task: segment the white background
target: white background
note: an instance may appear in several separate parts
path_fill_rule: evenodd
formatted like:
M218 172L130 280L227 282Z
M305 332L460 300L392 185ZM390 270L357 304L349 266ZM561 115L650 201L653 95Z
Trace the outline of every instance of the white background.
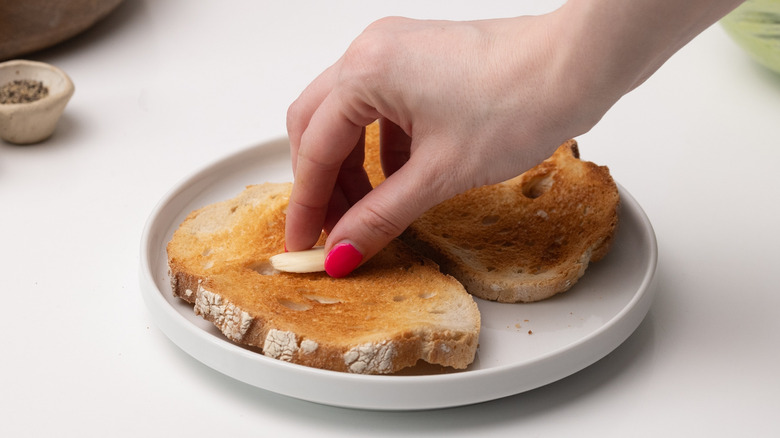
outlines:
M621 100L591 132L578 138L583 158L610 166L613 175L643 206L655 228L659 244L658 295L639 330L609 356L573 376L529 392L480 405L427 412L366 412L316 405L250 387L214 371L185 354L152 324L137 286L140 236L147 216L169 188L194 171L230 153L285 134L285 109L311 80L338 57L369 22L386 15L455 19L485 18L544 12L554 6L548 2L454 2L152 1L128 0L113 14L86 33L55 48L26 57L62 67L77 87L54 136L43 144L22 147L0 142L0 356L0 436L412 436L776 436L780 431L780 291L775 272L780 264L778 220L780 189L780 77L753 63L715 24L677 54L646 84Z

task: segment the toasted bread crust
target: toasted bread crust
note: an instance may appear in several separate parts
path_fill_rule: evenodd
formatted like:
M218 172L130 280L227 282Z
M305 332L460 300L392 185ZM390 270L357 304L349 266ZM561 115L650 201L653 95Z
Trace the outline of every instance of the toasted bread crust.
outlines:
M167 245L173 294L193 304L195 312L213 323L230 339L240 344L257 347L267 356L303 365L338 371L374 374L392 373L422 361L462 369L473 361L476 351L480 322L479 312L473 300L456 280L440 273L437 265L415 253L399 240L394 242L347 278L335 280L323 273L291 274L273 271L267 258L283 251L284 212L289 198L291 184L265 184L249 187L235 198L207 206L189 214Z
M550 158L522 175L502 183L473 189L435 206L410 225L400 239L440 265L442 270L458 279L471 294L480 298L503 302L531 302L545 299L571 288L584 273L590 263L603 258L609 250L618 222L619 193L606 167L579 159L579 151L576 141L570 140L560 146ZM385 179L377 170L382 167L372 161L379 160L378 128L376 124L369 127L366 134L366 169L370 179L375 186Z

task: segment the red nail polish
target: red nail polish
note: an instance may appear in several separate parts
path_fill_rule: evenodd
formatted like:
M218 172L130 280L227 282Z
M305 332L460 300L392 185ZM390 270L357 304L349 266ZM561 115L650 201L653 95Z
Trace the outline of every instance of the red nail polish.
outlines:
M284 244L284 252L286 253L288 252L286 244L286 241Z
M350 243L340 243L333 247L326 257L324 264L325 269L328 275L335 278L340 278L346 276L359 266L363 258L362 254L358 251Z

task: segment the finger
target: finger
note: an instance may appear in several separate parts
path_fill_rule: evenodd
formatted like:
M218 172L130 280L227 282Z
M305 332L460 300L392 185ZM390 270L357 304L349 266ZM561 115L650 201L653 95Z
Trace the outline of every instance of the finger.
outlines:
M336 182L343 163L353 151L361 135L364 124L351 120L342 110L345 106L336 93L332 92L325 98L320 106L312 115L307 128L302 135L295 163L297 169L287 211L285 239L288 250L292 251L305 249L314 245L323 227Z
M325 220L324 227L325 231L329 233L333 227L348 209L372 189L370 182L363 166L365 151L365 128L364 128L358 141L353 150L345 160L340 171L328 208Z
M337 181L337 185L343 192L350 206L356 203L372 189L372 187L364 167L365 153L365 128L362 128L360 138L352 151L342 164L340 172Z
M290 142L293 171L295 173L296 168L297 156L303 133L309 125L311 118L314 113L320 106L332 89L335 82L336 72L341 61L339 61L324 71L309 84L299 96L288 108L286 121L289 141Z
M340 186L336 185L328 205L327 211L322 228L328 235L336 224L349 209L351 205Z
M396 124L385 118L380 118L380 155L383 173L387 178L394 173L409 160L411 145L411 138Z
M405 228L432 206L452 196L456 188L446 182L428 156L416 153L408 162L352 207L333 228L326 243L328 254L326 261L326 271L333 276L343 276L376 254L394 238L401 234Z

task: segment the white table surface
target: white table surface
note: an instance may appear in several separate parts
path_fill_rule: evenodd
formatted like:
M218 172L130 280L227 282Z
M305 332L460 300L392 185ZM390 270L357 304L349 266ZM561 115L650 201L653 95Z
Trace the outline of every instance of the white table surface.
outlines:
M304 402L245 385L208 368L181 351L151 321L140 295L138 277L140 236L147 217L160 198L181 179L224 155L285 134L285 109L308 82L341 54L352 39L370 22L385 15L454 19L495 17L549 11L551 2L453 2L153 1L127 0L115 13L80 37L26 58L52 63L69 73L77 88L54 136L43 144L22 147L0 142L0 291L3 303L0 324L0 436L476 436L777 436L780 431L780 290L775 272L780 264L780 205L780 77L753 63L716 24L677 54L646 84L620 101L594 130L578 138L584 158L609 166L614 176L641 203L655 227L659 245L658 294L649 314L633 335L606 358L576 374L536 390L480 405L424 412L356 411Z

